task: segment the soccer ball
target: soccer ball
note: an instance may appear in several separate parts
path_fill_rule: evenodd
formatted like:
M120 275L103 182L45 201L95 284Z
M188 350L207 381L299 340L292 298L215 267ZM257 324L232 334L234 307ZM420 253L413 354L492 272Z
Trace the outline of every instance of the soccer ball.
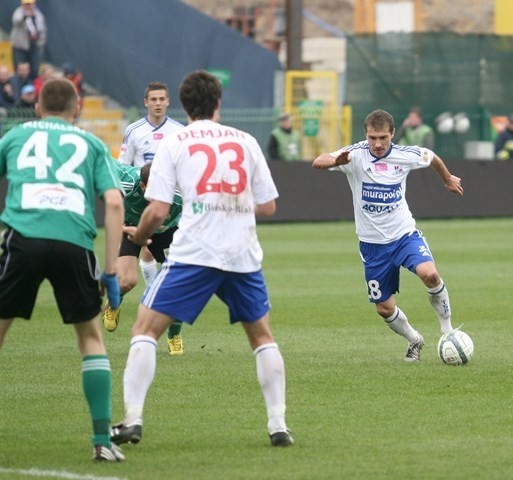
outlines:
M454 125L454 118L450 112L444 112L438 116L435 120L436 123L437 131L442 134L447 134L453 131Z
M467 132L469 130L470 126L470 121L466 114L462 112L458 113L454 116L454 130L458 133L462 134Z
M445 364L452 365L463 365L469 362L472 357L474 350L473 342L470 336L461 330L454 330L441 336L441 337L438 343L438 354L440 358Z

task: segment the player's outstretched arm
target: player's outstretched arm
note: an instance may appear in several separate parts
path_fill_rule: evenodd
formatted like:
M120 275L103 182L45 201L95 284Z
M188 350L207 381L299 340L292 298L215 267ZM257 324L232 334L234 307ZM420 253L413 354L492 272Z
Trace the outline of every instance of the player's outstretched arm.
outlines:
M104 222L106 234L105 242L105 266L104 271L108 274L116 273L116 260L117 260L122 237L122 232L124 217L124 204L122 195L120 191L116 189L110 189L104 192L103 197L105 208Z
M104 271L101 277L101 291L102 295L106 291L109 302L112 308L117 308L121 300L119 284L116 271L116 262L122 237L122 233L124 214L124 206L122 194L118 189L109 189L103 193L103 199L105 206L104 224L106 233L105 237L105 264Z
M345 165L349 163L351 159L349 157L349 151L344 151L339 154L339 156L335 157L330 154L326 153L321 154L314 160L312 164L313 168L320 169L328 169L337 166L341 165Z
M441 177L446 189L451 192L455 193L462 196L464 192L463 188L461 184L461 178L455 176L451 174L445 164L442 160L438 155L434 154L431 166Z

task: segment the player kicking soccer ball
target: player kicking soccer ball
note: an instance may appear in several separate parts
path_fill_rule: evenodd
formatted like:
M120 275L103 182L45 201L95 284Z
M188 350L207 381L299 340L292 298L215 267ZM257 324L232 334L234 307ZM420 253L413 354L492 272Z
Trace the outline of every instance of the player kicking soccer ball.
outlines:
M436 268L431 252L410 211L405 196L407 175L413 170L431 166L439 175L448 191L463 196L461 179L451 174L442 160L432 150L415 146L402 146L391 143L395 132L393 117L385 110L375 110L366 117L364 124L366 140L343 148L335 152L322 154L313 161L313 168L328 169L346 174L353 196L354 212L357 234L360 241L360 253L364 266L369 300L376 305L376 310L390 329L408 340L405 362L415 362L420 360L420 352L424 344L424 337L412 327L403 311L397 307L394 294L399 291L399 279L400 267L404 267L416 274L426 287L429 300L437 315L442 334L453 330L451 323L451 311L448 291Z
M144 209L148 203L144 198L144 192L147 184L152 162L148 162L142 168L125 165L113 160L117 175L121 182L125 195L125 226L138 224ZM138 277L138 267L137 260L142 248L130 241L125 233L122 240L118 258L116 262L121 291L121 302L124 295L130 291L137 285ZM152 243L147 247L157 262L161 264L165 261L168 248L173 239L182 210L182 203L181 196L175 195L173 203L163 224L151 237ZM183 341L181 336L182 322L175 322L168 330L167 341L169 355L182 355L184 351ZM108 303L102 319L103 324L107 331L112 332L116 330L120 317L121 305L114 310ZM146 286L150 285L157 273L144 275Z

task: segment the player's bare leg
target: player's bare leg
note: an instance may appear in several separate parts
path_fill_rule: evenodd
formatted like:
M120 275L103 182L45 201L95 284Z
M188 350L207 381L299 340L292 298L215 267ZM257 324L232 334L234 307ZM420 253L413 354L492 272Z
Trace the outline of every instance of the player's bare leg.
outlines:
M137 284L138 276L137 257L127 255L118 258L116 261L116 266L121 292L121 302L124 295L134 288ZM116 329L119 323L120 316L121 304L117 309L113 309L106 303L104 313L102 317L102 323L107 331L112 332Z
M158 269L157 262L147 247L142 247L141 250L139 263L139 267L146 285L147 287L151 284L158 273ZM184 349L183 340L181 334L182 326L182 322L174 321L172 325L168 328L167 337L168 353L172 356L179 356L184 354Z
M4 342L5 336L6 336L7 332L12 324L14 319L12 318L10 319L0 319L0 348L1 348Z

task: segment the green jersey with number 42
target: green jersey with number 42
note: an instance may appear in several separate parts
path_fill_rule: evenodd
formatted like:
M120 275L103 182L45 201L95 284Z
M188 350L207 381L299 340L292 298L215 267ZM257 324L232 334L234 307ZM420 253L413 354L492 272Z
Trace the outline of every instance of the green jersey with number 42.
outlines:
M59 118L48 118L27 122L16 127L7 133L0 141L0 176L7 176L8 188L5 203L5 208L0 217L3 224L14 229L24 237L61 240L92 250L97 232L95 218L96 195L101 196L109 189L122 189L114 169L109 151L102 141L93 135Z

